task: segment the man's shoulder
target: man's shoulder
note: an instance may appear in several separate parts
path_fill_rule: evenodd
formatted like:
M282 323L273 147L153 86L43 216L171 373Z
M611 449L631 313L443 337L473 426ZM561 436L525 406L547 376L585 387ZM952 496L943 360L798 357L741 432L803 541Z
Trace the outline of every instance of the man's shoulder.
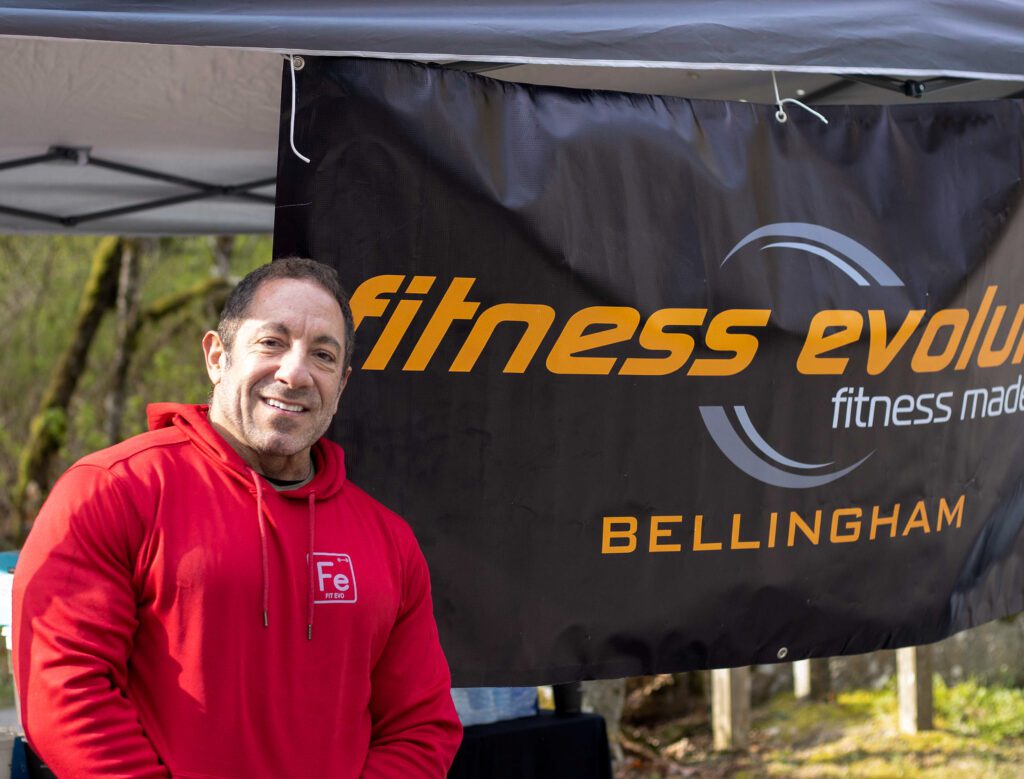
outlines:
M167 474L175 468L169 462L182 459L179 453L188 444L185 436L174 429L162 429L141 434L83 457L75 463L58 479L46 500L37 521L45 523L56 516L58 525L72 515L82 517L108 517L123 511L137 511L141 517L151 515L151 504L159 495Z
M73 467L90 466L106 470L112 470L128 462L138 463L148 461L158 461L166 454L188 443L188 437L177 428L167 427L133 436L119 443L87 455L76 462Z

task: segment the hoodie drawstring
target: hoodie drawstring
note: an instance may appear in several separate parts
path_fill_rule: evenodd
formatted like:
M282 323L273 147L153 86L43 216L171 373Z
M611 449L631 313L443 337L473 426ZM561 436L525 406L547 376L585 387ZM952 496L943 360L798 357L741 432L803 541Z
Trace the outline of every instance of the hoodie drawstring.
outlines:
M315 545L315 493L311 492L308 497L309 512L308 516L309 532L309 546L307 558L308 590L308 601L307 640L312 640L312 632L314 613L315 594L314 579L314 566L313 561Z
M269 628L269 566L267 544L266 522L263 509L263 498L261 480L253 470L251 473L256 489L258 527L260 536L262 579L262 604L263 624L265 628Z
M261 479L256 472L251 472L256 491L257 515L260 540L262 580L262 604L263 624L265 628L269 627L269 565L266 522L263 507L263 491ZM307 559L308 604L307 609L307 640L312 640L312 632L315 600L314 565L315 533L315 492L311 492L308 497L308 519L309 541Z

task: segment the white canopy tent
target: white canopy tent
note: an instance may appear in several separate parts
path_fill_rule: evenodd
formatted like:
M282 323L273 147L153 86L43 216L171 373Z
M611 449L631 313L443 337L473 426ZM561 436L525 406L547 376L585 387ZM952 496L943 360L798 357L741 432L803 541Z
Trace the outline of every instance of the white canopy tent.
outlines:
M570 2L455 0L432 2L219 2L202 6L177 0L153 8L123 0L93 3L17 2L0 11L0 231L153 234L260 232L271 230L283 53L393 57L437 62L509 81L708 98L772 102L771 72L777 72L781 93L813 104L988 99L1020 96L1024 87L1024 7L1012 2L802 2L786 0L770 4L727 2Z

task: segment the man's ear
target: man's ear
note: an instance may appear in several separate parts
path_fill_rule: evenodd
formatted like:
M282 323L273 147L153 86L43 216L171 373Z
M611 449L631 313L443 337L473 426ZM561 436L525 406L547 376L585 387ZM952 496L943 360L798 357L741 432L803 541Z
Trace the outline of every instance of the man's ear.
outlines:
M205 358L205 363L208 375L212 384L217 385L222 378L225 360L227 356L224 345L218 332L210 330L203 336L202 345Z

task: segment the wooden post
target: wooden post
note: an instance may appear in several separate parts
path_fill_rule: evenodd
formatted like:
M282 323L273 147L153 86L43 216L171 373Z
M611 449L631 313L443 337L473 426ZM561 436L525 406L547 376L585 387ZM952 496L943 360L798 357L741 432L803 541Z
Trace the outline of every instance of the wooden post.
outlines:
M920 646L897 649L898 692L899 728L901 732L910 734L933 728L932 654L930 646Z
M617 764L624 759L621 736L621 723L626 691L626 679L621 679L586 681L582 683L583 691L584 710L591 710L604 718L613 759Z
M712 713L714 744L715 750L741 749L749 746L750 712L750 698L751 684L749 666L730 669L716 669L712 671Z
M828 658L817 658L793 662L794 692L797 700L827 701L831 691L831 683L829 662Z

